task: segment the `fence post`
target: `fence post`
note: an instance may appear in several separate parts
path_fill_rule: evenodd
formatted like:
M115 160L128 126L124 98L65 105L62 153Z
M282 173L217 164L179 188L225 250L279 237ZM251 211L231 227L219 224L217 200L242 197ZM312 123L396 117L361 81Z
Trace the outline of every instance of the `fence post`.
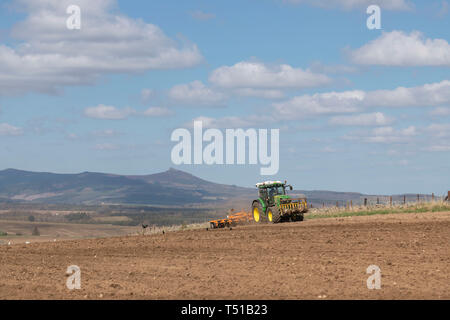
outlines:
M417 202L420 202L420 197L418 193L417 196Z
M432 202L436 201L435 200L435 196L433 192L432 194Z
M392 206L392 197L391 195L389 201L390 199L390 206Z
M404 195L403 200L403 204L406 204L406 195Z
M379 198L377 196L377 206L379 203Z
M352 210L353 205L352 204L352 200L350 200L350 206Z
M364 206L367 206L367 198L364 198Z

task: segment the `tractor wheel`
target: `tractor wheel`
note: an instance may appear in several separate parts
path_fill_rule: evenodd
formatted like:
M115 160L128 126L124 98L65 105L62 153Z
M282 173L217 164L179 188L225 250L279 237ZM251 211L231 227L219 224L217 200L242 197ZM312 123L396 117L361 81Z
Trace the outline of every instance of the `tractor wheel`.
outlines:
M268 208L267 214L267 218L270 223L277 223L281 221L281 217L280 212L277 206L272 207Z
M261 204L258 202L260 201L254 201L252 205L252 210L253 220L257 223L262 223L263 221L263 210Z

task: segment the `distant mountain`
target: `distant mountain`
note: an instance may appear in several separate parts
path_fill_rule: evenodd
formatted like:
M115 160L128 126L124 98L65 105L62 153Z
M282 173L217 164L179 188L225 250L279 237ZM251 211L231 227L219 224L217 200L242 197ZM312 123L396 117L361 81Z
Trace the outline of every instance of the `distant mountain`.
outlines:
M147 175L123 175L89 172L85 172L77 174L59 174L43 172L33 172L10 169L0 171L0 202L23 202L73 204L142 204L168 206L195 205L213 203L222 203L227 205L247 207L251 199L257 198L257 188L247 188L210 182L185 172L171 168L164 172ZM315 206L340 204L344 206L347 201L351 201L355 204L361 202L363 198L368 198L370 202L379 201L386 202L386 196L370 196L354 192L312 191L295 190L290 192L293 195L301 193L306 195L309 203ZM417 195L407 195L407 201L414 201ZM393 201L401 201L404 196L395 196Z
M78 204L137 204L176 205L191 204L225 200L253 192L253 189L218 184L206 181L185 172L171 168L167 171L150 175L130 176L89 172L85 172L77 174L60 174L41 172L32 172L10 169L0 171L0 200L7 201Z
M211 194L215 197L233 197L243 193L245 194L250 192L254 193L253 189L222 184L215 183L204 180L186 172L171 168L164 172L149 175L133 176L127 176L128 178L152 184L161 184L168 187L186 190L202 190Z

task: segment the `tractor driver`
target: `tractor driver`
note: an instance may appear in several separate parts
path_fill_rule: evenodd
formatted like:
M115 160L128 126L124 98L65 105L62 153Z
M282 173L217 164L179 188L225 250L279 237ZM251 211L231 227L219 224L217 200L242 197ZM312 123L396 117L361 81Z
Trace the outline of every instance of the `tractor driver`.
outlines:
M276 193L276 189L272 187L273 188L270 188L269 193L269 197L271 200Z

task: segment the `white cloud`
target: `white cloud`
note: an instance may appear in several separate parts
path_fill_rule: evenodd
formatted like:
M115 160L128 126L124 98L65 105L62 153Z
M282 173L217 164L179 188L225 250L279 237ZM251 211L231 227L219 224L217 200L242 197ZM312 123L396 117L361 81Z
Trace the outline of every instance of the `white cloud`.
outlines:
M449 151L450 142L450 123L434 123L427 126L417 127L412 125L404 128L395 128L391 126L386 126L374 128L370 130L360 130L343 136L344 139L369 143L396 144L408 144L418 146L420 150L427 151ZM405 150L395 149L390 149L386 153L391 156L405 156Z
M437 106L450 103L450 80L444 80L438 83L425 84L421 86L405 88L407 87L401 87L391 90L379 90L368 92L365 102L368 106L387 107L412 107L416 106L420 107Z
M312 72L308 69L294 68L287 64L273 65L266 64L259 62L247 61L243 61L230 66L222 66L212 71L208 79L212 87L208 87L200 81L194 81L188 84L183 84L175 86L169 91L169 97L173 100L191 105L206 105L210 106L219 105L223 105L229 96L234 95L246 97L253 97L267 99L282 99L285 95L284 90L308 88L322 86L329 84L332 80L327 76L321 73Z
M92 135L96 137L103 138L109 138L118 136L121 134L117 131L112 129L104 129L106 130L101 130L92 132Z
M12 36L20 42L16 47L0 46L0 95L20 94L31 91L38 92L53 93L66 86L92 84L103 74L139 73L154 69L168 69L190 67L199 63L203 59L196 45L191 43L180 43L168 38L159 27L137 19L131 19L112 10L116 4L116 0L102 0L93 2L89 0L63 0L59 1L41 0L15 0L16 5L26 12L27 16L24 21L18 23L13 27ZM78 5L82 11L81 30L68 30L66 26L66 8L70 5Z
M258 62L251 62L243 61L231 66L223 66L216 69L212 72L209 78L210 82L217 86L225 88L243 88L266 89L285 89L294 88L296 89L322 86L330 83L331 79L325 75L311 72L310 70L303 70L299 68L294 68L289 65L284 64L271 66Z
M443 17L448 14L449 10L449 3L447 1L443 0L441 4L441 8L438 13L439 18L440 17Z
M393 122L393 120L380 112L371 113L359 114L347 116L338 116L332 117L329 121L330 124L348 126L385 126Z
M190 125L192 125L194 120L195 121L202 121L202 126L205 128L241 128L250 127L254 124L240 117L236 117L232 116L228 117L218 118L205 117L201 116L194 119Z
M200 81L194 81L187 84L183 84L177 85L171 88L169 92L169 98L176 102L188 105L205 106L223 106L226 100L226 96L222 93L214 90L206 86Z
M384 127L378 127L373 129L369 131L365 131L355 132L344 136L343 138L347 140L352 140L361 141L367 143L380 143L385 144L408 143L414 141L414 137L418 135L418 129L414 126L410 126L406 128L401 129L397 129L390 126L386 126ZM395 153L391 150L387 154L394 155Z
M129 107L123 109L119 109L113 106L107 106L101 104L95 107L89 107L84 110L85 116L92 118L99 119L118 120L125 119L131 115L135 113L135 110Z
M155 92L151 89L145 88L141 90L141 100L145 103L149 102L151 98L155 95Z
M275 117L281 120L291 120L300 119L307 116L314 115L345 113L351 113L360 111L362 103L365 97L365 93L362 91L347 91L343 92L333 92L310 95L304 95L295 97L287 101L273 104L274 108L273 112Z
M438 107L436 108L430 112L431 115L436 116L449 116L450 114L450 108L448 107Z
M144 116L151 117L163 117L173 115L173 112L170 110L166 108L160 107L151 107L142 112L143 117Z
M262 124L271 123L272 117L268 116L251 115L251 116L242 117L238 116L228 116L224 117L216 118L201 116L194 119L189 123L184 124L189 127L192 127L194 121L202 121L203 127L208 128L216 128L220 129L227 128L249 128L258 127Z
M65 134L65 137L70 140L87 141L91 142L99 140L116 138L122 135L123 135L123 133L114 129L104 129L102 130L96 130L83 134L77 134L72 132L68 133Z
M13 126L7 123L0 123L0 136L18 136L23 134L23 129L18 127Z
M399 31L385 32L378 38L355 50L350 53L350 57L354 63L365 65L405 66L450 66L450 45L445 39L426 39L421 32L414 31L409 34Z
M432 123L434 124L429 125L426 129L427 132L436 137L442 138L449 137L450 137L450 123L440 124L436 123Z
M449 145L450 131L450 123L434 123L424 127L409 126L405 128L399 129L394 128L391 126L378 127L368 131L360 131L344 136L345 139L350 140L357 140L372 143L384 143L388 144L393 143L413 143L416 145L421 146L421 149L427 151L447 151ZM405 155L404 151L394 150L392 149L388 151L388 155L395 156Z
M373 129L368 137L365 137L364 140L368 142L379 143L394 143L407 142L411 140L411 138L417 134L417 130L415 126L410 126L404 129L395 129L392 127L382 127Z
M370 5L375 4L379 5L382 9L391 10L409 10L413 7L408 1L402 0L376 0L378 1L370 0L283 0L287 3L298 4L309 4L325 8L339 8L347 10L357 8L366 8Z
M401 87L391 90L378 90L365 92L360 90L337 92L332 92L298 96L286 101L273 103L273 117L280 120L292 120L301 119L307 116L358 112L371 107L384 107L388 108L395 107L430 107L444 105L450 103L450 80L445 80L438 83L425 84L421 86L405 88Z
M333 153L337 152L337 149L330 146L328 146L324 147L322 150L321 148L321 152L328 153Z
M283 91L282 90L268 89L262 89L244 88L240 88L238 89L234 89L233 92L238 95L241 96L250 97L254 97L268 99L279 99L284 97L285 95Z
M450 145L433 145L425 149L428 151L435 152L445 152L450 151Z
M200 10L197 10L190 13L190 14L194 19L202 21L205 21L213 19L216 17L215 14L211 13L207 13Z
M142 112L137 111L130 107L120 109L113 106L108 106L101 104L94 107L89 107L84 110L84 115L90 118L98 119L111 120L122 120L127 118L130 116L160 117L172 115L173 113L169 109L160 107L151 107Z

